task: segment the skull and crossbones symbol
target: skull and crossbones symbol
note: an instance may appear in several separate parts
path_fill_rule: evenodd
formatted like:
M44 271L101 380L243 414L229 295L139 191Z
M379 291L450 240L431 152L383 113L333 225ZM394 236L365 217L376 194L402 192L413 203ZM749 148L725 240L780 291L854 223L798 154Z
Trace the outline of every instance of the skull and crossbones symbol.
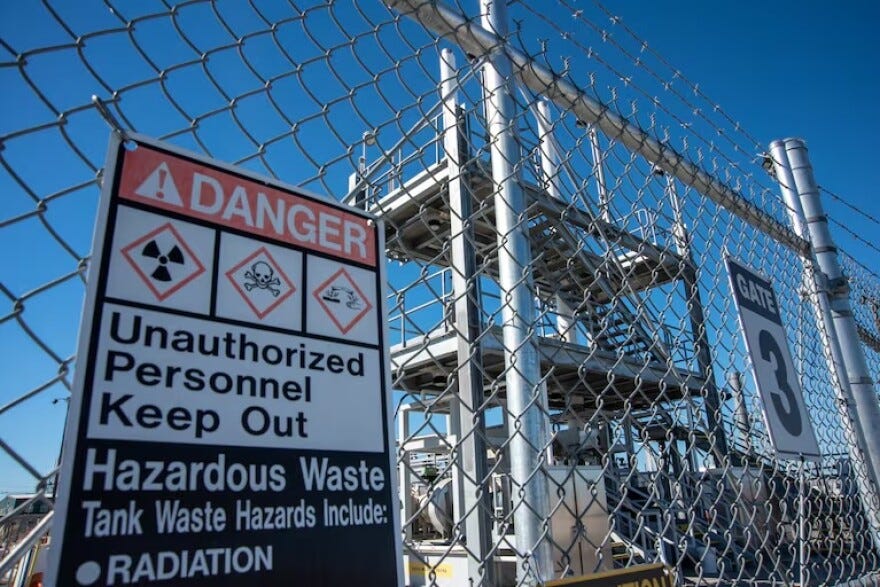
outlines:
M274 269L267 263L263 261L258 261L252 265L250 270L245 272L245 280L244 286L248 292L255 288L267 290L276 298L280 293L280 287L272 287L281 285L280 279L274 275Z

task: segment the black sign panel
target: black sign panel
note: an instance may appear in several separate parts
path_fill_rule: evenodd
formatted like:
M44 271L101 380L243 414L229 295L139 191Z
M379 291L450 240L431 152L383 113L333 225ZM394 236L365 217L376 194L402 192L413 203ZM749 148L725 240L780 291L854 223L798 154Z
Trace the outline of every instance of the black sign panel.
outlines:
M400 585L402 581L397 499L388 412L381 224L365 214L136 136L134 148L111 143L80 340L76 385L67 427L49 573L49 585Z

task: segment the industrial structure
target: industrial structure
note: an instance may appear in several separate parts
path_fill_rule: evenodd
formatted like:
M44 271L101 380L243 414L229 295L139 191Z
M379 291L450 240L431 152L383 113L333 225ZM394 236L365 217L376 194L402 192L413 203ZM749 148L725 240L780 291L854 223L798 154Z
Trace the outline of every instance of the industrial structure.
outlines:
M642 181L660 183L668 217L642 208L635 227L615 220L600 131L584 124L594 160L588 169L574 168L556 137L548 103L539 100L529 105L530 126L517 114L517 125L531 127L537 141L520 140L510 172L525 202L515 224L527 240L529 279L536 319L530 333L540 369L533 403L543 420L539 436L528 438L530 449L541 456L531 475L547 485L553 576L581 575L642 562L661 561L691 576L716 576L720 567L751 566L754 574L772 576L779 555L761 551L787 542L796 557L798 496L785 488L799 481L781 472L759 451L753 451L751 423L737 371L719 389L703 306L698 270L675 179L653 166ZM418 260L422 278L389 298L393 385L406 393L397 410L400 487L404 538L413 550L406 566L410 584L464 585L464 576L487 575L499 584L516 583L516 492L523 489L510 476L519 456L511 449L520 421L511 419L506 374L516 368L502 331L499 255L508 245L498 226L499 184L493 180L492 138L486 134L492 92L485 88L476 103L462 103L462 77L449 50L440 55L441 116L423 118L410 132L425 139L421 145L404 136L398 149L371 161L361 158L360 172L351 176L348 199L385 221L388 257L404 265ZM836 515L857 492L845 456L830 471L818 471L808 486L812 512L822 511L825 524L813 528L814 551L847 552L858 559L872 548L865 515ZM426 154L434 152L434 161L425 166ZM566 193L563 184L580 187Z
M59 289L84 283L89 251L68 243L80 218L56 213L67 197L99 193L108 128L122 138L130 129L367 210L384 223L392 416L405 586L528 585L656 562L669 568L679 585L715 584L822 585L880 577L880 410L859 336L876 373L880 351L880 291L869 277L841 271L802 141L789 139L756 149L675 74L641 70L651 54L628 49L608 31L588 30L651 85L646 92L553 18L542 19L545 2L473 2L467 14L433 0L284 5L275 17L252 1L225 16L213 0L194 0L158 13L111 10L114 21L71 40L24 49L5 64L17 90L42 106L58 100L57 77L32 75L44 55L70 57L93 77L85 104L53 106L50 122L28 120L0 137L5 187L28 203L1 223L0 237L31 224L68 265L11 258L2 288L12 308L4 319L17 345L50 362L47 376L0 402L0 415L15 416L48 394L70 389L72 357L37 317L77 297ZM776 453L723 262L735 256L773 281L797 373L823 454L792 458ZM36 491L0 514L0 577L24 583L51 526L52 493L58 471L38 468L25 442L0 429L0 452L36 481ZM82 47L108 39L146 71L127 77ZM62 152L87 172L51 173L14 153L33 138L47 161ZM254 262L246 289L270 287L273 275ZM591 20L562 0L552 4L585 31ZM509 33L507 8L536 21ZM607 95L592 76L604 67L614 73ZM552 67L560 38L576 57ZM55 270L31 285L23 265ZM530 24L554 41L522 40ZM63 12L49 8L49 18L69 33ZM326 294L338 300L354 293L338 285ZM90 115L93 126L76 134L74 123ZM137 31L163 25L163 34L143 35Z

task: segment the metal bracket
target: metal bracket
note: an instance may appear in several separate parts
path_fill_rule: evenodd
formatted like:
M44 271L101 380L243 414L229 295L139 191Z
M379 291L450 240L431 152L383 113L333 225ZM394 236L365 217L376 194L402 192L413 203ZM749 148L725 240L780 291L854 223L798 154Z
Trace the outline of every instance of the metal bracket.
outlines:
M844 297L849 295L851 289L849 283L849 279L843 275L834 279L830 279L825 276L826 283L829 293L832 297Z

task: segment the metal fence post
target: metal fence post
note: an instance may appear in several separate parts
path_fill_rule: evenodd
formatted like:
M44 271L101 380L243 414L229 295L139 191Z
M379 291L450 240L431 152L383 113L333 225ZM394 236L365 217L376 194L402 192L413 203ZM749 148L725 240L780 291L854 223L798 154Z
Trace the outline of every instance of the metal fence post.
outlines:
M741 464L747 462L752 453L751 432L750 422L747 408L742 388L742 374L737 371L732 371L727 374L727 379L728 389L732 397L734 404L734 419L735 427L739 435L740 444L737 449L744 452L746 459L738 458Z
M705 393L704 404L706 422L714 450L713 454L718 466L722 466L722 459L718 455L728 455L728 445L725 431L722 423L720 394L716 384L710 347L706 325L704 306L698 282L697 268L691 248L691 239L685 226L683 214L683 204L678 194L674 177L667 174L659 168L655 168L655 173L666 177L666 191L673 206L674 216L673 234L676 250L683 260L682 278L687 295L687 311L694 338L697 362L706 382L704 388Z
M804 259L805 281L817 311L819 330L829 367L834 379L841 421L848 438L849 456L855 468L860 499L870 527L875 547L880 551L880 520L877 494L880 457L880 409L867 368L854 323L848 297L848 290L837 259L835 246L829 232L804 142L798 138L771 142L770 152L776 176L796 234L803 238L810 237L814 254ZM846 337L851 337L847 345L842 342Z
M522 159L515 138L515 108L511 88L513 78L510 62L502 43L491 50L483 75L487 127L489 134L498 248L499 285L501 292L507 395L507 415L511 437L509 447L512 480L516 488L513 500L519 582L538 582L550 577L553 568L550 546L545 536L550 512L547 479L541 470L543 446L547 441L544 413L539 390L540 374L537 352L531 334L534 324L531 252L526 230L526 205L524 193L518 182L515 164ZM507 33L506 0L481 0L482 25L503 39Z
M605 178L604 163L604 157L602 153L597 130L594 126L589 126L588 135L590 142L594 171L598 194L599 208L599 214L602 219L608 222L612 222L610 203L610 199Z
M469 577L472 585L494 585L495 569L491 555L491 528L488 513L492 508L486 488L487 474L481 350L477 341L481 328L479 310L479 291L476 274L476 258L471 221L472 205L465 169L469 158L464 116L458 104L458 87L455 58L451 50L442 49L440 63L443 110L443 143L446 163L449 167L448 182L450 213L452 284L454 300L458 366L457 378L457 395L452 402L455 422L459 436L458 451L462 470L456 490L460 494L457 524L463 522Z
M540 158L544 189L553 198L562 200L562 191L559 184L559 154L553 135L553 129L548 102L544 100L537 101L536 120L540 142ZM555 300L557 313L556 323L558 333L561 339L567 342L577 343L575 311L573 304L564 296L557 295Z

